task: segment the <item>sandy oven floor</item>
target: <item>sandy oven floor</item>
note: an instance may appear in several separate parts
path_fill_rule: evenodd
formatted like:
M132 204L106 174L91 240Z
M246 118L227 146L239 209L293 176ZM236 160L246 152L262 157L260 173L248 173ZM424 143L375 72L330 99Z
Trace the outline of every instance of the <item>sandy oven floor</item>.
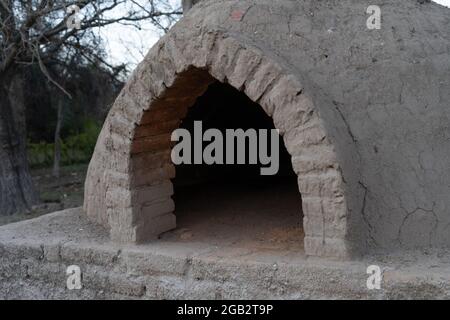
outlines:
M303 252L303 240L304 236L301 207L301 197L295 180L283 178L263 184L253 181L237 183L208 183L192 186L176 187L174 200L176 205L177 229L166 233L161 236L161 241L178 242L199 242L220 247L230 247L250 249L285 250Z

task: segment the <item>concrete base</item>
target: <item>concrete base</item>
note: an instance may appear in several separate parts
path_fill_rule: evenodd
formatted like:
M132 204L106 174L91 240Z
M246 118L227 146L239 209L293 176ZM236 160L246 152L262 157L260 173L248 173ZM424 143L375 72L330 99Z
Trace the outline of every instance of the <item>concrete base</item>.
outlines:
M221 246L189 241L158 240L150 244L137 246L120 246L109 241L107 234L104 230L89 223L80 209L71 209L34 219L0 227L0 298L5 299L173 299L323 299L384 299L423 298L450 299L450 252L412 252L389 256L383 255L368 257L358 261L338 262L307 257L292 250L256 249L251 250L237 246ZM66 268L70 265L77 265L81 268L83 289L79 290L67 290L66 285L67 281ZM366 284L368 277L366 270L369 265L379 265L384 271L380 290L368 290Z

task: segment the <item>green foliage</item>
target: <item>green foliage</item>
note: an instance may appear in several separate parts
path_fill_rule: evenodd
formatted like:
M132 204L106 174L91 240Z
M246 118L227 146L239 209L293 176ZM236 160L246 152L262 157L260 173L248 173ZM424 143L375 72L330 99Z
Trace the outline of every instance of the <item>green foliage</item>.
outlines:
M85 122L84 127L81 133L71 135L61 141L61 165L65 166L68 165L88 163L94 150L97 139L101 129L99 125L92 120L90 120ZM32 168L43 167L48 167L53 165L54 157L54 143L42 142L38 143L28 143L28 157L29 163Z

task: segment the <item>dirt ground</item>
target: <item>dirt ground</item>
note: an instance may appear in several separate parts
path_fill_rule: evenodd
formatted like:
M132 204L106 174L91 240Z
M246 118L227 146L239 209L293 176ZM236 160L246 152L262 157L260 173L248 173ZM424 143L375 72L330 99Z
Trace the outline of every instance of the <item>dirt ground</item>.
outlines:
M29 212L19 213L9 216L0 216L0 225L1 225L37 217L41 215L65 209L77 207L81 206L83 202L84 183L87 169L87 164L85 165L78 165L62 167L59 180L53 177L51 168L37 169L32 170L33 179L40 196L41 204L37 205Z

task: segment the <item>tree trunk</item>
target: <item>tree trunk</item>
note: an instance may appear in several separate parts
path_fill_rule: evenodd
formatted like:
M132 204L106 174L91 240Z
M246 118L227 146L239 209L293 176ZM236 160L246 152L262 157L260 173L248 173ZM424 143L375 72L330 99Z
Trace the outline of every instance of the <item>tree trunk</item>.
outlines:
M18 212L25 212L38 202L38 197L31 178L26 153L25 108L23 98L23 89L20 76L10 74L0 77L0 215L9 215Z
M54 137L54 156L53 175L56 179L60 177L60 171L61 149L61 139L60 134L63 117L63 99L58 97L57 102L57 119Z

